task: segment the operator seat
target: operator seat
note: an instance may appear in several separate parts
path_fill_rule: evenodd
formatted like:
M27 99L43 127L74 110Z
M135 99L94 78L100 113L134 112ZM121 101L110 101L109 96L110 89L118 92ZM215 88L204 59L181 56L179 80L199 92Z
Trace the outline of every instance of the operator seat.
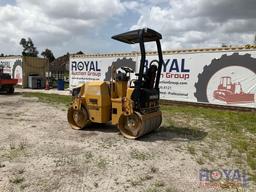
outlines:
M151 65L147 71L145 75L145 88L150 89L152 89L154 86L157 69L157 66L155 65Z

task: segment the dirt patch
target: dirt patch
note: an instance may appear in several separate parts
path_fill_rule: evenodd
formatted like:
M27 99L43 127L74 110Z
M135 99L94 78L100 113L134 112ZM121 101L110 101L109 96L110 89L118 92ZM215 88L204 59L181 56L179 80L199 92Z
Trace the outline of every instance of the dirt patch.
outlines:
M191 145L189 150L193 151L193 145L192 141L201 142L207 137L207 132L201 130L194 131L189 128L184 128L179 131L174 127L171 131L164 126L159 130L138 140L128 140L121 136L115 127L110 125L93 126L92 128L86 130L78 131L70 129L66 119L66 112L62 106L58 107L49 104L38 102L37 98L30 98L22 97L22 95L17 94L13 96L0 95L0 191L83 191L146 191L148 192L159 191L173 192L178 191L190 192L195 191L212 191L207 189L199 187L199 171L202 167L193 154L188 152L188 145Z

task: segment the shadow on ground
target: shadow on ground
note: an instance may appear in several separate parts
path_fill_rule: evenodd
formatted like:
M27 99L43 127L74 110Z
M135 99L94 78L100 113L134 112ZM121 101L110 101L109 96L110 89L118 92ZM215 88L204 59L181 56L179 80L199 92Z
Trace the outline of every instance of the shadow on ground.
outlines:
M90 124L87 128L86 126L85 128L81 130L81 132L85 132L96 131L108 133L115 132L119 132L118 128L116 126L109 124L99 124L94 123Z
M141 137L136 140L147 142L152 142L161 140L164 141L181 141L183 142L197 140L203 140L208 134L207 132L195 129L184 127L166 126L162 126L157 130L150 133ZM113 125L109 124L91 124L90 126L84 129L80 130L81 137L82 136L91 135L95 135L96 133L94 132L113 133L119 133L119 131L117 127Z
M9 97L12 96L22 95L22 93L18 92L14 92L13 94L9 94L4 92L0 92L0 95L7 96Z
M201 130L184 127L166 126L162 126L157 130L153 132L146 135L140 139L141 141L150 142L161 140L176 141L182 141L186 142L187 141L202 140L209 134L206 132Z

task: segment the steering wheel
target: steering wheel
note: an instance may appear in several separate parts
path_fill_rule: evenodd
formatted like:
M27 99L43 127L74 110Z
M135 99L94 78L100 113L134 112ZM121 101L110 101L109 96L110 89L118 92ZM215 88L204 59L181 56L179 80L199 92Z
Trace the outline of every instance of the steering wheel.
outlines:
M121 67L121 69L125 71L127 73L133 73L134 72L131 68L127 67Z

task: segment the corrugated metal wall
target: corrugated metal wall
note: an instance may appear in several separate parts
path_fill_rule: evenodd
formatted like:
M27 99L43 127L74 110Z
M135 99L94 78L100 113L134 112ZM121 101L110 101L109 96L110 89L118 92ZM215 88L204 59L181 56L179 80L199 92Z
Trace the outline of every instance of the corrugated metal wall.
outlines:
M43 58L31 57L24 56L22 57L23 65L23 88L27 88L28 86L28 79L29 75L36 74L44 78L46 77L46 72L50 71L49 70L49 66L48 59Z

